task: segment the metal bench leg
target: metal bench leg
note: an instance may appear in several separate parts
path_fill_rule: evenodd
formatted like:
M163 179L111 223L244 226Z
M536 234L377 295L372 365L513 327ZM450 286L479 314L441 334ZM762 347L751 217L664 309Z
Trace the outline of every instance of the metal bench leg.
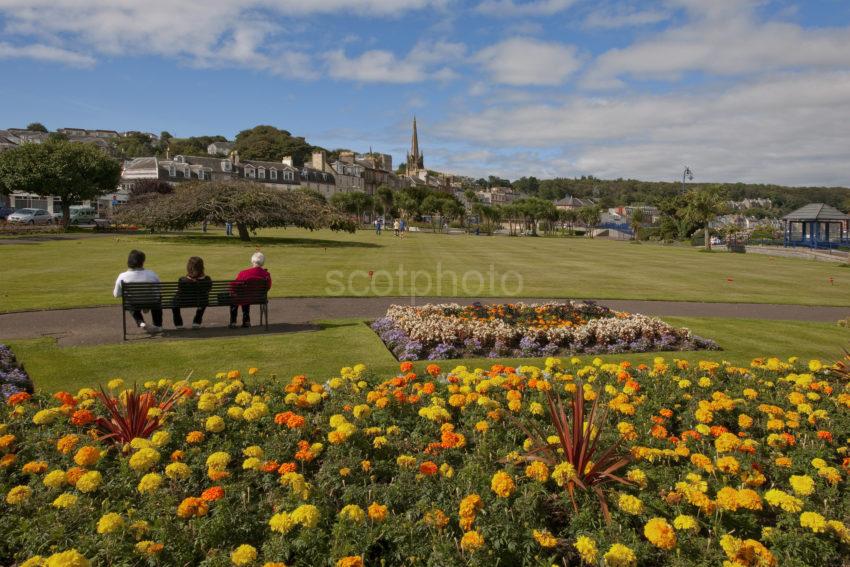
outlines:
M122 305L122 312L123 334L123 340L125 341L127 340L127 336L126 315L126 310L125 310Z
M269 315L268 304L263 305L263 311L265 315L265 330L268 331L269 329Z

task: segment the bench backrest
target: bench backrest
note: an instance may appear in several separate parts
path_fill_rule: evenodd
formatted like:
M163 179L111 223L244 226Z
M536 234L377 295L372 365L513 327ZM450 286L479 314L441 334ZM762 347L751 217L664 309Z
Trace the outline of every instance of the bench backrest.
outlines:
M268 288L265 280L249 280L247 281L202 281L196 282L122 283L122 308L128 311L147 308L198 307L210 307L247 304L252 305L268 303Z

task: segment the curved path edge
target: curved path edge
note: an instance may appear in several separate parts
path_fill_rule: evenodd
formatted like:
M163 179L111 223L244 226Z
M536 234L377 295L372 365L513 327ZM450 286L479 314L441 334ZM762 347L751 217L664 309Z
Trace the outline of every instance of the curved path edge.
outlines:
M48 337L56 338L60 346L81 346L122 343L122 314L119 305L101 307L35 311L0 314L0 340L29 339ZM352 318L376 318L382 315L390 304L460 303L467 304L479 301L483 303L560 301L564 299L528 298L468 298L352 297L319 297L315 298L276 298L269 301L270 334L319 329L314 322L322 320ZM602 300L597 302L616 310L657 316L707 317L824 322L834 323L850 314L850 308L842 307L741 303L704 303L669 301L631 300ZM164 312L165 332L157 337L138 331L129 320L129 341L229 337L266 333L259 327L231 330L226 328L228 313L225 308L213 308L206 313L203 330L173 330L170 312ZM190 309L184 309L184 319L191 320ZM253 315L258 322L258 313L254 307Z

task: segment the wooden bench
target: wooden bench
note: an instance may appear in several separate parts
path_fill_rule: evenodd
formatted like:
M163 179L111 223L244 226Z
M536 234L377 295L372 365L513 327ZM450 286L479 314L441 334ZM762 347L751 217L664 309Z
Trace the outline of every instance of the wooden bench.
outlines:
M165 311L176 308L223 307L246 305L260 305L260 325L265 325L265 330L268 331L268 291L266 281L256 280L247 281L203 281L191 283L171 282L149 283L122 283L122 303L123 337L127 341L127 313L139 310L161 309Z

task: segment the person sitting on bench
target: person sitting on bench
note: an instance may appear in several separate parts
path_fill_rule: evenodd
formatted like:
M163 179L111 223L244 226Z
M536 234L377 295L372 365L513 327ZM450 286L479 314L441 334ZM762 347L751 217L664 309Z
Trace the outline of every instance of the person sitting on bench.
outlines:
M258 289L262 288L266 291L270 289L272 283L270 274L264 267L265 257L261 252L257 252L252 255L251 259L252 267L242 271L236 277L236 282L246 282L243 287L247 288L243 293L250 294L252 289ZM247 328L251 326L250 321L250 305L246 303L240 303L239 298L242 286L232 288L233 302L230 306L230 321L229 328L236 328L236 324L238 311L240 304L242 311L242 327Z
M116 281L113 293L114 297L118 298L122 296L122 283L136 283L140 282L149 283L159 283L160 280L155 272L143 268L146 258L145 254L141 251L137 250L132 250L129 254L127 262L128 270L120 274ZM160 332L162 327L162 309L158 307L150 307L153 324L147 328L142 312L143 306L140 306L132 311L132 315L138 327L153 333Z
M175 329L183 330L183 321L181 311L181 306L197 306L193 320L192 328L197 330L201 327L204 313L208 302L208 298L212 285L211 278L205 274L204 261L199 257L193 256L188 259L187 266L187 275L182 277L178 281L178 289L173 301L172 313Z

